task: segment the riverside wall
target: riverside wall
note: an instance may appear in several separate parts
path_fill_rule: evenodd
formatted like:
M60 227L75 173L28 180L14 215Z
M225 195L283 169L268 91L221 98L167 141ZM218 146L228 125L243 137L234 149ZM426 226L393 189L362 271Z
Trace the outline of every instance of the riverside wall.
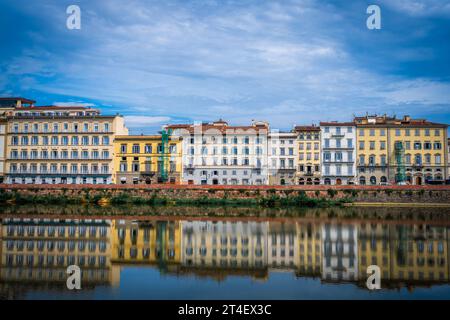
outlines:
M282 198L289 197L294 197L300 194L304 194L311 198L334 200L346 198L358 203L415 203L422 204L427 203L450 204L450 186L359 186L328 186L324 185L314 186L213 186L173 185L168 184L160 185L22 185L18 184L12 185L1 184L0 193L17 193L23 196L64 196L68 198L90 198L94 197L108 199L123 195L148 199L152 197L164 198L168 200L189 199L245 199L278 197Z

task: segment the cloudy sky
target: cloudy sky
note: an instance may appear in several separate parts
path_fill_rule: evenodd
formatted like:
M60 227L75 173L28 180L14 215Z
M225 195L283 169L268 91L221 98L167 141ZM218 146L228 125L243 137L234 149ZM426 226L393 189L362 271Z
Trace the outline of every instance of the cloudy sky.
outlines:
M223 118L234 124L247 124L253 119L270 121L272 127L286 130L297 124L308 124L322 120L350 120L353 114L380 113L425 117L431 120L450 123L450 2L446 0L326 1L304 0L161 0L155 1L133 0L90 0L86 1L64 0L0 0L0 96L22 96L37 100L39 104L84 104L97 106L106 114L124 113L132 133L154 133L165 123L208 121ZM367 30L367 6L375 3L381 7L381 30ZM68 30L66 9L71 3L81 7L81 30Z

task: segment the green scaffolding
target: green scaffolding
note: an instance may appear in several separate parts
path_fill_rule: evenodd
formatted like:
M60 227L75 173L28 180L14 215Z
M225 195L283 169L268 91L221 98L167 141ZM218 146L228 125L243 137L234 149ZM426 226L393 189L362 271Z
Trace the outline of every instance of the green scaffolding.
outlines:
M397 168L396 171L395 180L397 184L403 184L406 182L405 163L405 150L402 142L396 142L395 145L395 159Z
M164 128L161 133L162 137L161 154L160 159L162 164L160 173L162 182L164 183L168 181L168 175L170 156L169 144L169 140L171 133L171 129L165 130Z

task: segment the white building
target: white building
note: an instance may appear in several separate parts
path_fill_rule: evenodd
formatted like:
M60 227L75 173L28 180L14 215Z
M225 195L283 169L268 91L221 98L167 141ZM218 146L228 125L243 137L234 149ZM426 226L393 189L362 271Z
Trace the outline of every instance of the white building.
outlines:
M262 269L267 268L267 239L269 222L241 221L236 222L224 221L181 221L182 238L181 239L181 265L187 267L246 269Z
M172 131L172 135L182 137L183 141L182 150L183 175L182 181L189 184L204 185L263 185L268 184L267 159L268 132L269 126L267 122L254 122L249 126L229 126L227 122L220 120L212 123L169 125L164 128Z
M347 225L326 223L322 227L322 237L323 245L322 250L323 254L322 267L322 278L329 281L340 281L342 280L353 281L358 279L358 254L357 233L357 229L354 225L348 224Z
M297 133L291 132L284 132L272 131L269 135L269 145L268 150L269 157L268 161L269 171L269 185L295 185L296 170L298 162L298 154Z
M353 122L320 122L321 132L321 140L323 156L322 159L322 184L333 184L331 185L351 184L355 184L356 166L356 151L355 147L356 137L356 128Z

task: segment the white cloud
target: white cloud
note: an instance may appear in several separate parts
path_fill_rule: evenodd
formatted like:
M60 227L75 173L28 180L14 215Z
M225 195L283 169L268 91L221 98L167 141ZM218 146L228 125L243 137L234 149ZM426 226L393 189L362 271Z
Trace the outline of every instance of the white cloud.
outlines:
M266 119L275 127L289 127L294 123L349 118L353 112L378 111L383 112L409 104L419 104L413 108L426 106L430 111L439 104L449 104L448 83L424 79L412 79L382 73L355 59L355 54L345 41L355 29L335 6L310 0L261 1L253 5L231 1L192 1L184 3L160 2L150 6L145 1L135 1L125 7L119 0L104 2L86 2L83 6L83 22L81 31L73 34L59 27L62 18L45 20L54 25L53 33L46 38L33 35L34 43L15 58L5 63L5 72L10 81L20 78L16 83L20 86L48 93L89 99L116 106L126 106L122 113L143 114L148 116L126 116L128 127L137 127L164 123L175 117L203 120L212 120L221 117L246 124L252 119ZM419 51L412 47L395 53L398 59L410 60L433 59L433 50L424 47ZM430 9L422 1L414 0L412 6L401 0L395 10L408 10L408 15ZM445 2L434 0L431 6L446 9ZM48 44L49 38L58 43L57 50ZM59 11L49 4L49 14L53 15ZM363 22L361 32L366 31ZM30 14L35 12L29 7Z
M147 126L152 126L156 124L163 124L169 122L171 118L170 117L158 116L150 117L152 116L126 116L124 117L125 121L125 125L129 128L139 128Z

